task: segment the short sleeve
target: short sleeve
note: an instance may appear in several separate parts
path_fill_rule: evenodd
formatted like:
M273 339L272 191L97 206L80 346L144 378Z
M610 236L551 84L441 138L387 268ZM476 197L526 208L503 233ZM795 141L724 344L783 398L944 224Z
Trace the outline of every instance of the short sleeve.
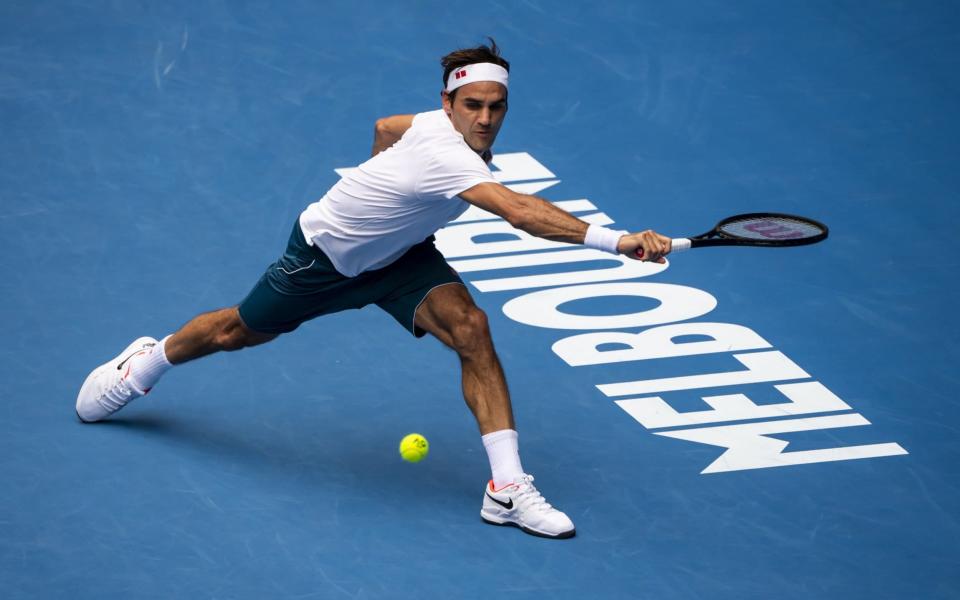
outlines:
M432 196L450 199L478 184L496 181L486 164L477 154L465 146L451 144L439 149L431 156L417 184L417 193L421 198Z

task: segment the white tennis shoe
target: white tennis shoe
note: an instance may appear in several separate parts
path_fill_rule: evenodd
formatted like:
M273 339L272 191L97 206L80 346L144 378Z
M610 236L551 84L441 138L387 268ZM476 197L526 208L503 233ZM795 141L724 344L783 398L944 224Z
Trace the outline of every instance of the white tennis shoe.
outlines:
M575 526L566 514L552 507L543 497L533 484L534 476L525 473L520 479L498 490L494 488L492 479L486 486L481 513L481 517L485 522L496 525L513 525L530 534L541 537L563 539L575 536Z
M101 420L122 408L135 398L145 395L149 390L138 390L129 379L130 359L156 345L158 340L150 337L141 337L128 346L123 352L112 360L94 369L87 377L77 397L76 412L82 422L93 422Z

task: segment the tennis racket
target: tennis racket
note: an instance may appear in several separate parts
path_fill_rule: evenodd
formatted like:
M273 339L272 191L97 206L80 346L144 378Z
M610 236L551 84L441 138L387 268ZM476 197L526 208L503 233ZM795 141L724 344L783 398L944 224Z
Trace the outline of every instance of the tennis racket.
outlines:
M781 247L806 245L819 242L827 238L829 232L827 226L810 218L778 213L749 213L729 217L722 220L711 230L695 237L671 239L671 253L693 248L713 246L750 246ZM636 251L638 257L643 257L642 247Z

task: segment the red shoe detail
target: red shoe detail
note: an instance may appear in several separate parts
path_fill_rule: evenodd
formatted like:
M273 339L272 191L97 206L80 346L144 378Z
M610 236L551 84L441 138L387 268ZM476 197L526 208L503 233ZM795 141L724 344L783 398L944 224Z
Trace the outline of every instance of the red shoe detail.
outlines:
M495 492L499 492L505 489L514 485L516 484L512 483L509 483L500 488L499 489L495 488L492 478L489 482L489 487L491 491Z

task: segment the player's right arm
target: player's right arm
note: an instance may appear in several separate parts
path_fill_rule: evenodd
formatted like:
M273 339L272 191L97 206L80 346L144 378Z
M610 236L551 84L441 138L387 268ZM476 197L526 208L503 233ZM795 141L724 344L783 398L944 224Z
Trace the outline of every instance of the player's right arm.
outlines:
M415 115L411 114L406 114L381 118L376 121L374 141L371 156L374 156L396 143L411 126Z
M536 196L518 193L498 183L481 183L459 194L467 202L503 218L514 227L541 238L575 244L583 244L589 224L543 199ZM623 235L618 242L618 252L636 259L636 250L643 248L643 260L662 262L662 257L670 252L671 240L651 230Z

